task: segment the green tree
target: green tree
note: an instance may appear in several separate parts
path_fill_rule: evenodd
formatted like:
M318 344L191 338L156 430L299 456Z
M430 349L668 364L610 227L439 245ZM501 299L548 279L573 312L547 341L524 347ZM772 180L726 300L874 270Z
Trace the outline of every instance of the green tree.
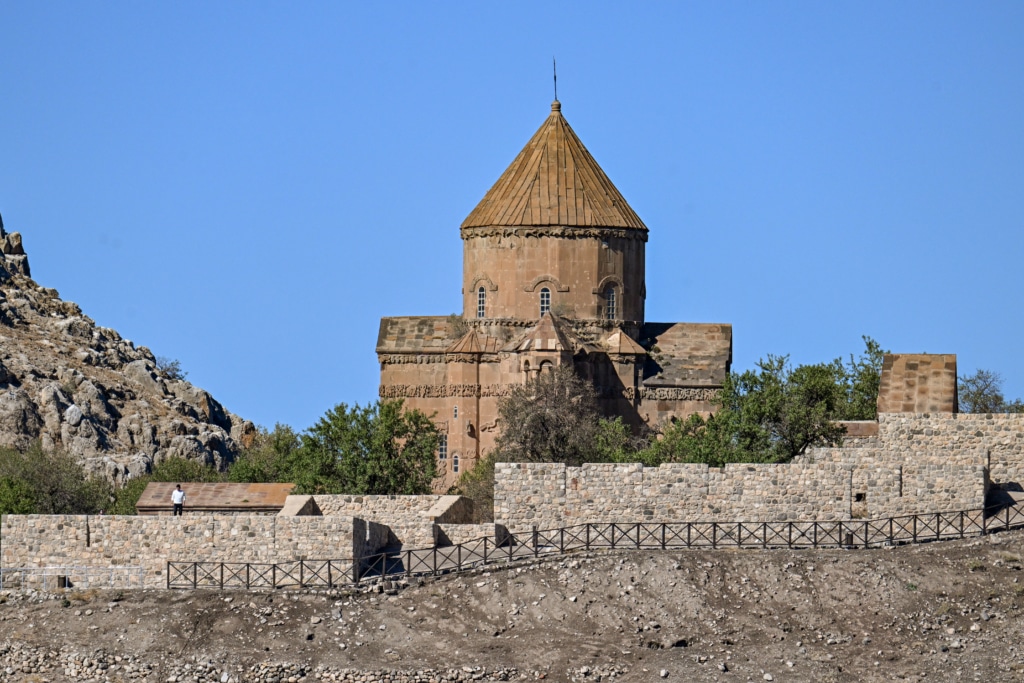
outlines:
M890 352L881 348L880 344L869 336L864 336L865 350L858 358L851 354L848 362L844 364L838 359L833 363L842 369L840 379L846 400L837 407L836 419L853 420L873 420L877 418L877 400L884 356Z
M272 431L268 431L264 428L259 428L251 446L241 452L228 470L228 480L234 482L265 483L284 482L288 481L289 462L300 445L300 438L290 426L277 423Z
M641 461L654 465L664 462L701 462L716 466L731 462L785 462L806 451L809 447L841 443L844 428L835 421L847 402L842 365L836 362L792 368L786 356L769 356L757 363L757 370L729 374L716 401L718 408L714 415L706 419L697 414L676 422L665 429L661 437L640 454Z
M35 512L38 506L34 490L25 480L9 477L2 477L0 481L0 514L31 514Z
M560 366L522 385L513 386L509 396L503 398L498 405L498 413L501 430L496 442L495 453L497 462L558 462L573 466L598 460L599 435L601 430L597 396L592 384L580 378L570 366Z
M179 360L157 355L155 359L155 366L158 373L167 380L183 380L187 377L188 373L182 370L181 364Z
M404 411L402 401L382 401L363 407L356 405L351 408L343 403L330 410L300 438L302 445L288 456L285 473L296 484L295 493L380 494L426 494L431 492L436 472L435 454L439 439L438 429L427 416L418 410Z
M23 512L28 511L37 514L92 514L106 508L109 503L111 490L105 479L87 472L77 460L62 451L49 452L43 450L38 442L24 451L9 449L0 449L0 480L5 481L5 505L10 505Z
M1024 413L1024 403L1019 398L1008 402L1003 393L1002 386L1003 380L999 373L982 369L978 369L973 375L958 376L958 393L959 411L963 413Z

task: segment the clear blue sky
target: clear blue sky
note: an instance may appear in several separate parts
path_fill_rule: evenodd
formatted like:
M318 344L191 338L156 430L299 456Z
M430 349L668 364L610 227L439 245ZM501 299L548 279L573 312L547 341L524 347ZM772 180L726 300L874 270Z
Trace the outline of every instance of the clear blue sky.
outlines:
M36 280L156 354L179 359L193 380L238 414L270 427L279 420L303 430L334 404L374 401L379 377L374 348L380 316L446 314L460 310L461 245L457 227L549 113L552 55L557 55L562 112L650 229L647 257L648 320L728 322L734 324L734 369L746 369L767 353L790 353L795 362L819 362L860 350L862 333L899 352L958 353L961 374L981 368L1002 372L1008 397L1023 396L1021 276L1024 247L1024 2L533 3L7 2L0 6L0 209L8 230L22 231Z

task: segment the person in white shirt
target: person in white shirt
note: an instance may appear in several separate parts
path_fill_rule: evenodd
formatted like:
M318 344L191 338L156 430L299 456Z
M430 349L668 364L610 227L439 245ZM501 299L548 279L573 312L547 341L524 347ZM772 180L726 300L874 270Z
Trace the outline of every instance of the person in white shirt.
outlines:
M173 516L181 516L183 513L183 506L185 499L185 493L182 489L180 483L172 493L171 498L173 506Z

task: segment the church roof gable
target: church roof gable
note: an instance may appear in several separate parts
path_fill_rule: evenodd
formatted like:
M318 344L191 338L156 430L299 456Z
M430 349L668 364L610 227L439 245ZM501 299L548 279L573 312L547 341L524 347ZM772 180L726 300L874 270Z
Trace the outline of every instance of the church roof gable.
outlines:
M515 351L561 351L574 352L574 346L553 315L546 313L541 318L537 324L527 330L524 335L515 341Z
M482 334L475 329L472 329L446 349L446 353L471 353L475 354L488 353L496 353L501 345L497 339Z
M646 231L646 227L597 163L561 114L560 103L556 100L547 119L463 223L462 228L497 226L542 226L630 228Z

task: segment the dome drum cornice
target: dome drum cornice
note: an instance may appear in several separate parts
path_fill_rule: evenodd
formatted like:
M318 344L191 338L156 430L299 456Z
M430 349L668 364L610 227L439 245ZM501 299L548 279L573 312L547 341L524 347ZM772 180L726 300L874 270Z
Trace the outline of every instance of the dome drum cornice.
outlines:
M628 240L638 240L644 242L648 241L648 231L647 227L641 228L591 227L568 226L482 226L478 227L462 227L459 234L463 240L492 237L551 237L573 239L605 239L614 238Z

